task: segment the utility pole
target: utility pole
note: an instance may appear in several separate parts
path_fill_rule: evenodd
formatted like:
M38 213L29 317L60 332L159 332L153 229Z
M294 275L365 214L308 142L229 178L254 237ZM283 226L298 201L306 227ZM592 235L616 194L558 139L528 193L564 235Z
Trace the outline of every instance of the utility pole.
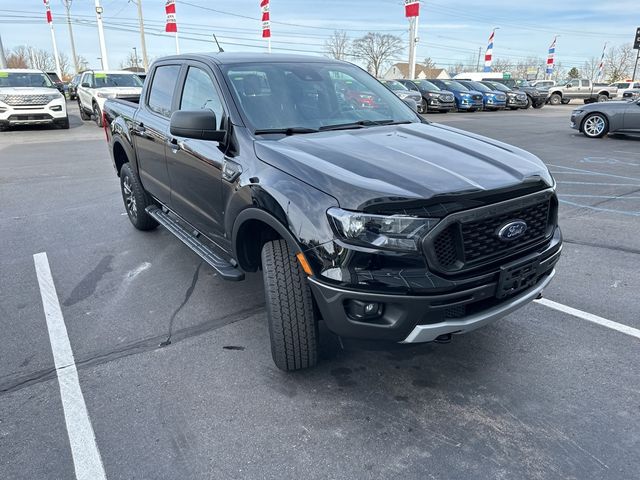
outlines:
M5 56L4 47L3 47L1 35L0 36L0 68L8 68L7 61Z
M102 70L109 70L106 48L102 18L103 8L100 4L100 0L95 0L95 8L98 27L99 40L100 44Z
M135 0L137 5L140 35L141 42L143 65L146 72L149 68L145 37L143 16L142 5L142 0Z
M134 55L134 59L136 71L137 72L139 66L138 59L137 48L135 47L133 47Z
M418 40L418 16L414 16L409 19L410 24L409 35L409 79L415 79L416 61L416 52Z
M66 10L66 15L70 39L71 48L75 71L75 73L78 73L80 69L75 47L75 45L73 33L70 16L70 9L72 4L72 0L62 0Z

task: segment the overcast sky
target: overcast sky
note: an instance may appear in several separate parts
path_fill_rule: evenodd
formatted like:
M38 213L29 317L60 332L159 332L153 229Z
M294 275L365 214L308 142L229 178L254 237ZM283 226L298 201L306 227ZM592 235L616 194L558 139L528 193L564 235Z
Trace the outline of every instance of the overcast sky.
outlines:
M548 47L554 35L558 34L557 59L565 66L581 66L589 57L599 57L605 42L615 45L632 42L636 27L640 27L639 0L566 0L508 1L486 0L481 3L450 0L429 0L422 2L419 35L418 59L430 56L443 67L477 56L479 46L484 51L491 28L498 26L493 57L520 60L532 55L546 57ZM403 0L273 0L271 6L273 51L308 53L321 53L324 40L335 29L345 29L353 39L370 31L382 31L408 38ZM259 0L177 0L177 15L182 52L214 50L210 34L214 31L227 51L263 50L267 45L260 37ZM0 31L5 49L24 44L51 50L51 39L42 0L0 0ZM136 46L140 52L136 4L129 0L102 0L109 61L112 68L117 67ZM73 0L71 12L77 51L95 67L99 67L99 48L93 0ZM175 53L175 41L164 33L164 0L142 0L149 55L155 57ZM60 50L70 54L69 37L62 0L51 0L56 35Z

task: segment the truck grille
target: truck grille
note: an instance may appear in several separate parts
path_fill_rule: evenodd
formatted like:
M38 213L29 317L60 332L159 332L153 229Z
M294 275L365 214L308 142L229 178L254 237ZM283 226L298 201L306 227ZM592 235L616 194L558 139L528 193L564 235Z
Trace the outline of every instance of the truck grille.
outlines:
M494 261L530 247L542 241L552 233L555 220L555 202L548 196L532 204L504 210L497 214L467 220L453 221L441 231L430 241L425 244L427 256L435 261L436 266L444 272L455 273L468 269L483 263ZM515 241L505 242L500 239L497 233L502 226L513 220L523 220L528 225L525 233Z
M42 95L7 95L5 98L4 103L12 106L27 105L45 105L49 103L53 98L48 95L40 94Z

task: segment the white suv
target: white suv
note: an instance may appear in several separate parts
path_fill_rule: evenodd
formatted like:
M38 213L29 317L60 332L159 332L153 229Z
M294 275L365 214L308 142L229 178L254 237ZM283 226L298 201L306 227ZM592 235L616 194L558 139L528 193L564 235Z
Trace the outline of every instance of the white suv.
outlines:
M635 89L640 89L640 82L623 81L619 82L611 83L610 87L618 87L617 96L618 99L624 99L624 92L631 91Z
M82 74L77 90L78 104L80 111L81 118L84 120L89 120L93 118L100 127L102 126L102 113L105 101L109 98L118 98L137 97L141 94L143 82L136 74L128 71L87 71Z
M67 112L65 97L59 92L46 74L41 70L18 69L2 69L0 73L0 131L14 125L53 124L65 129L69 129L69 120Z

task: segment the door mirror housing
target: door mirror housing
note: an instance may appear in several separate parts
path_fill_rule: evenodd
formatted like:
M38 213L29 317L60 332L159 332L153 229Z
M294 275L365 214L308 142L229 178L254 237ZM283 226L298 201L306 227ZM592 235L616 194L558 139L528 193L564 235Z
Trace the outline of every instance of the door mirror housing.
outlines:
M81 87L86 88L91 88L91 86L89 82L83 82L81 85Z
M175 136L193 139L206 140L219 142L223 142L226 137L226 130L216 130L217 122L215 113L209 109L189 111L175 111L172 115L170 121L170 133Z

